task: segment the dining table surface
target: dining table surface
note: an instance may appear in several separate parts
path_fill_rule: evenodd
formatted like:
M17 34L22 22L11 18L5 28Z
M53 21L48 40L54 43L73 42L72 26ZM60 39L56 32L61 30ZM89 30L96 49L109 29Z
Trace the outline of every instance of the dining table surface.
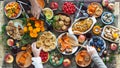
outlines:
M6 51L3 44L2 46L0 43L0 51L1 49L0 53L0 55L1 53L0 58L2 58L2 60L0 60L0 62L2 62L0 65L1 67L0 68L19 68L16 63L15 61L11 64L9 64L5 63L3 59L5 54L6 54ZM94 1L99 2L101 2L101 0L53 0L49 0L50 2L55 1L60 5L64 4L62 3L66 1L71 1L75 3L77 5L79 5L79 2L83 2L84 1L84 8L83 8L86 12L88 4L92 2L96 2ZM0 14L1 15L0 18L1 19L0 22L1 26L0 24L0 28L2 25L3 24L9 21L9 19L4 15L4 11L2 10L7 3L13 1L17 1L15 0L3 0L5 1L0 1L0 8L2 8L0 11L1 11ZM120 60L119 62L120 58L120 55L118 53L119 49L116 53L115 51L115 59L110 63L106 63L106 66L109 68L120 68ZM120 28L120 13L119 15L120 12L118 12L120 9L119 5L120 3L119 2L115 2L115 7L116 5L115 10L114 12L117 12L113 14L115 15L115 23L111 25L117 26L116 27ZM76 63L75 60L74 56L75 58L75 54L68 56L64 55L64 58L70 58L72 63L71 64L69 68L81 68L83 67L79 67ZM58 66L56 67L52 66L48 61L47 63L43 64L44 68L64 68L63 65ZM93 62L87 67L85 68L97 68L97 67ZM55 10L55 13L59 13L61 11L61 7L60 6L56 12ZM24 5L23 5L27 13L28 10L30 10L30 8L28 8ZM54 33L55 33L56 36L60 35L60 33L55 32L52 30L50 30ZM72 23L74 21L75 17L75 15L70 16L72 17ZM47 2L45 7L49 7L51 5L48 3ZM106 40L107 45L109 45L111 44L107 41ZM28 68L34 68L34 66L32 65ZM26 0L20 0L23 1L28 2L28 0L24 1ZM98 21L99 23L99 18ZM46 0L45 1L46 3ZM108 49L108 46L107 47Z

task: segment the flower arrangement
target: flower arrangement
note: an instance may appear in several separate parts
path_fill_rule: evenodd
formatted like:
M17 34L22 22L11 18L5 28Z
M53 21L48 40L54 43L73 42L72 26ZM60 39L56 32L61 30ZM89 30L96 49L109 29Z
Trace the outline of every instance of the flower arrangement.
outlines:
M37 19L33 17L28 19L27 20L26 26L24 26L24 32L27 33L28 32L31 38L37 38L38 37L38 33L41 32L45 31L44 23L45 22L41 20L37 20Z

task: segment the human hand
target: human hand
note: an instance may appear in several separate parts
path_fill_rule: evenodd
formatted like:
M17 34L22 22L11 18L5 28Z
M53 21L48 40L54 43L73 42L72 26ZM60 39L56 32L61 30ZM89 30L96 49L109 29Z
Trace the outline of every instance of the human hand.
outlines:
M35 57L39 57L39 56L41 49L42 48L37 49L36 46L36 42L34 42L33 44L32 42L32 46L31 44L33 54Z
M95 48L87 45L87 50L90 56L92 57L94 55L98 55L98 54Z
M38 19L39 19L40 14L42 9L38 2L36 1L38 0L30 0L31 4L31 12L34 17Z

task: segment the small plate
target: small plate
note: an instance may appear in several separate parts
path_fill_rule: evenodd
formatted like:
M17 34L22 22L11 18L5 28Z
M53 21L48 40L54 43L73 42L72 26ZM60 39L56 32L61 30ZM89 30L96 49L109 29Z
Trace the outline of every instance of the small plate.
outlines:
M114 21L114 15L112 13L108 12L104 12L101 17L101 19L103 23L109 25L107 24L112 24ZM105 22L103 19L103 18L105 14L111 14L112 15L112 19L111 22Z
M57 51L52 51L50 54L49 62L54 66L58 66L62 64L63 60L63 55L61 54ZM59 58L59 63L57 64L54 63L52 58L53 56L52 57L53 54L57 54L62 57Z

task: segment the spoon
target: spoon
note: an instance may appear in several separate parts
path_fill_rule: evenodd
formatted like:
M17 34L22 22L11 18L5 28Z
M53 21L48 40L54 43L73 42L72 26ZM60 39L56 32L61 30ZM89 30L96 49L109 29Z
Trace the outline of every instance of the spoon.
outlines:
M65 42L70 44L74 46L77 45L75 46L80 46L84 48L85 48L87 47L78 43L75 43L77 42L73 39L69 37L68 38L68 33L66 33L63 38Z

